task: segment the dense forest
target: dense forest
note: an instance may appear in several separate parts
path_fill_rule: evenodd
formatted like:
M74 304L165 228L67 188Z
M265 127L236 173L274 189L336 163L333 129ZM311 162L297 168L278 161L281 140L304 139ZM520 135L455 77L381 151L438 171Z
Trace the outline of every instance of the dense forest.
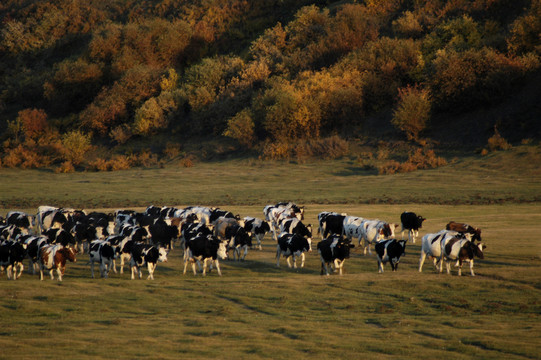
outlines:
M539 95L541 91L541 0L368 0L362 1L244 0L3 0L0 5L0 167L49 168L62 172L81 170L114 170L137 166L154 166L173 160L185 167L223 153L267 159L335 158L356 151L364 164L372 167L370 160L378 158L387 161L379 172L386 173L441 165L446 161L435 154L441 149L457 147L487 151L509 147L514 143L537 143L541 136ZM388 157L394 146L407 150L403 160Z

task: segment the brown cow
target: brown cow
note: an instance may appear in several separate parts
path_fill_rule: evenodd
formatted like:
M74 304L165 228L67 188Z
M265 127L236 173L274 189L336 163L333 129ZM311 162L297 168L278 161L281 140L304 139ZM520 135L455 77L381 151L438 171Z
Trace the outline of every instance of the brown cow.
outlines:
M43 271L47 269L50 273L51 279L54 280L54 276L53 271L56 269L58 276L58 280L62 282L62 276L64 275L66 264L66 260L69 260L71 262L76 262L76 258L77 250L73 248L69 247L65 247L59 244L54 245L46 245L41 248L39 253L40 275L40 280L43 280Z
M472 227L471 225L464 223L459 223L452 221L446 225L446 230L450 230L472 235L471 241L475 242L476 241L477 241L481 242L481 229Z

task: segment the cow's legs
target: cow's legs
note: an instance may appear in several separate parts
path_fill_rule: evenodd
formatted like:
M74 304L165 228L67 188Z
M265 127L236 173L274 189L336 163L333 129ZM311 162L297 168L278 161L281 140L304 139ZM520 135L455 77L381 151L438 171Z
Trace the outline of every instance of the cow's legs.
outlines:
M276 257L277 261L276 266L278 267L280 266L279 261L281 253L280 247L278 244L277 248L277 252Z
M219 276L222 276L221 270L219 266L219 260L217 259L215 260L214 261L215 265Z
M384 269L382 261L378 259L378 271L379 273L383 273L384 271Z
M62 270L59 268L56 269L58 277L58 281L62 281ZM51 270L51 275L54 280L53 271L54 270Z
M95 278L94 271L94 261L91 260L90 262L91 272L91 278ZM100 265L100 273L101 271L101 263Z
M470 270L471 276L475 276L473 268L474 262L474 260L472 259L468 262L470 262Z
M423 251L421 251L421 254L419 262L419 266L418 271L421 272L422 272L422 267L426 258L426 253Z
M147 278L147 279L154 280L153 274L155 269L157 265L158 264L147 263L147 267L149 274Z
M304 251L303 254L302 252L300 256L301 258L301 268L305 267L304 266L305 260L305 256Z

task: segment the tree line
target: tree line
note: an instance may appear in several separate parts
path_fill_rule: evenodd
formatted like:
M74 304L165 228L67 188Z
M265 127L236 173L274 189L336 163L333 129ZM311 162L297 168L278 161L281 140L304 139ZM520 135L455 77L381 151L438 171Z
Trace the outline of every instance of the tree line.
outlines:
M540 69L541 1L537 0L312 1L290 0L193 0L189 1L99 0L66 0L54 1L6 0L0 6L0 91L2 141L1 166L26 168L56 166L59 172L81 169L110 170L155 163L158 157L178 157L183 137L228 137L241 149L253 149L264 158L277 159L299 156L337 157L347 153L347 138L359 133L369 119L384 111L391 111L391 125L413 144L424 145L422 134L430 125L431 118L438 113L462 113L499 103ZM169 144L158 154L147 149L126 151L130 144L153 137L168 138ZM416 149L411 156L424 156L441 165L431 149ZM192 162L184 158L185 167Z

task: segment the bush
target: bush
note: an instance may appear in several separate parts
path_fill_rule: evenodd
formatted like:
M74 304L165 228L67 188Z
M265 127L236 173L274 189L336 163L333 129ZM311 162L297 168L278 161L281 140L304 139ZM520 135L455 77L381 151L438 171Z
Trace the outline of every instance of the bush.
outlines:
M92 147L90 140L90 135L84 133L80 131L72 131L65 134L62 138L62 148L63 146L62 156L65 160L70 162L76 166L80 164L83 160L86 154Z
M408 160L402 163L395 160L388 160L378 167L378 171L380 175L387 174L410 172L417 170L435 168L446 165L447 161L441 157L437 157L432 149L420 148L409 154Z
M228 123L227 128L223 135L234 139L238 141L243 147L251 148L255 140L255 133L254 129L255 127L254 123L252 119L252 114L250 110L245 109L238 113L233 117L229 119Z
M54 169L55 173L71 173L75 172L75 168L72 162L70 161L65 161L58 167Z
M418 134L425 129L430 118L431 102L429 91L416 86L415 87L407 86L409 87L399 89L399 100L398 105L393 115L392 122L397 128L405 132L409 140L413 140L418 141Z
M496 127L494 129L494 135L488 139L488 143L487 145L489 150L491 151L504 150L508 150L512 147L500 134Z
M22 123L22 129L24 133L26 138L31 139L35 139L39 137L46 131L48 127L47 120L47 115L44 110L40 109L27 109L19 111L16 121Z

